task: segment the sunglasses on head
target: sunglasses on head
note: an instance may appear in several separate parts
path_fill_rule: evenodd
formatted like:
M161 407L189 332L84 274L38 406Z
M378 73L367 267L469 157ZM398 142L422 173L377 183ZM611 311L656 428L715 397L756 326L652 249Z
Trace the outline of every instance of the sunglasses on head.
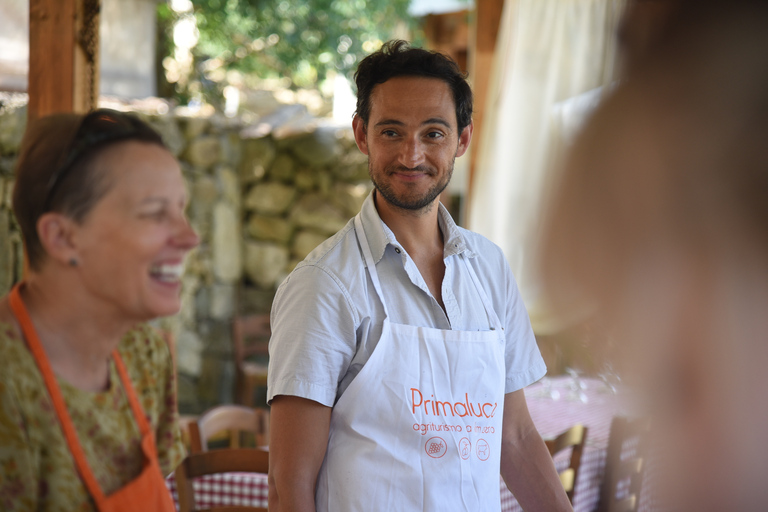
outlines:
M161 138L154 130L134 116L111 110L99 109L88 114L83 118L73 139L60 164L51 176L47 185L46 198L44 204L44 211L48 211L55 192L64 179L75 166L74 164L83 157L99 147L109 143L125 140L139 140L152 142L164 145Z

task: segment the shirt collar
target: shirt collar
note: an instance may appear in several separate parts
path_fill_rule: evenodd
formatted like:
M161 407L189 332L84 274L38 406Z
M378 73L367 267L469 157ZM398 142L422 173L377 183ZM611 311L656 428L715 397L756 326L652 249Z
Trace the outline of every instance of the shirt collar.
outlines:
M381 219L376 208L374 200L375 188L365 200L361 209L361 219L374 261L378 263L383 256L387 245L392 245L397 251L403 251L402 247L391 230ZM439 203L438 223L444 237L444 258L462 253L471 258L475 255L468 246L465 238L447 210L442 203Z

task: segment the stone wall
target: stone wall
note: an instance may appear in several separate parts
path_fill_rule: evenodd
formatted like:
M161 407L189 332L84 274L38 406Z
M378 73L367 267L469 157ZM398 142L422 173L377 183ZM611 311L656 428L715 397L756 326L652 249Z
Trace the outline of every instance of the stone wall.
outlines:
M16 281L21 274L23 266L23 258L21 236L11 210L12 191L14 183L13 170L16 155L26 123L26 110L23 104L15 102L4 110L0 110L0 239L0 294L5 294Z
M358 212L370 188L367 171L367 159L356 149L351 131L322 126L311 133L279 139L269 137L244 141L240 178L244 188L245 236L244 269L249 290L271 290L317 245L343 227L350 218ZM255 310L264 310L263 305L246 301Z
M271 134L257 138L248 137L250 130L238 121L221 117L199 118L172 113L160 116L140 111L141 116L157 128L181 163L190 191L189 218L201 237L201 245L189 257L183 283L183 305L180 314L156 322L158 327L172 333L176 343L180 407L182 413L197 413L214 404L232 402L235 376L231 328L232 317L237 314L268 312L278 284L313 248L344 225L359 209L370 188L365 157L356 149L350 130L324 126L286 130L279 136ZM13 168L27 114L23 105L0 108L0 294L4 294L21 275L22 263L21 238L10 210L10 197L13 184Z

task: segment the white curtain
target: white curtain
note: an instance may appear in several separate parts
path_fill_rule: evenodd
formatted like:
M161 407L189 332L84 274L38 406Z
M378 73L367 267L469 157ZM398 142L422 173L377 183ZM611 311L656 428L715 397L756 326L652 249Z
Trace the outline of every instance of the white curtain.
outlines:
M470 229L481 233L502 247L515 274L529 310L536 308L537 290L533 261L542 194L555 153L578 125L599 96L600 88L614 80L616 59L616 32L625 0L506 0L494 59L482 132L473 187L470 196L468 218Z

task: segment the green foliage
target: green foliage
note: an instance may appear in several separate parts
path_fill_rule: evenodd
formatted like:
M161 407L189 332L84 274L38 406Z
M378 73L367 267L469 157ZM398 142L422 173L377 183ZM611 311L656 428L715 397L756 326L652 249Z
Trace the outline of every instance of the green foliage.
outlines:
M192 0L200 39L193 51L196 63L195 70L202 84L209 87L224 82L229 71L236 71L248 77L289 79L292 87L315 87L333 71L351 76L362 58L398 33L413 33L417 26L406 10L411 0Z
M166 98L176 96L176 92L174 86L167 81L163 64L163 59L173 54L174 48L172 30L173 32L173 25L176 20L176 15L168 3L158 3L157 12L156 38L157 39L155 65L158 96Z

